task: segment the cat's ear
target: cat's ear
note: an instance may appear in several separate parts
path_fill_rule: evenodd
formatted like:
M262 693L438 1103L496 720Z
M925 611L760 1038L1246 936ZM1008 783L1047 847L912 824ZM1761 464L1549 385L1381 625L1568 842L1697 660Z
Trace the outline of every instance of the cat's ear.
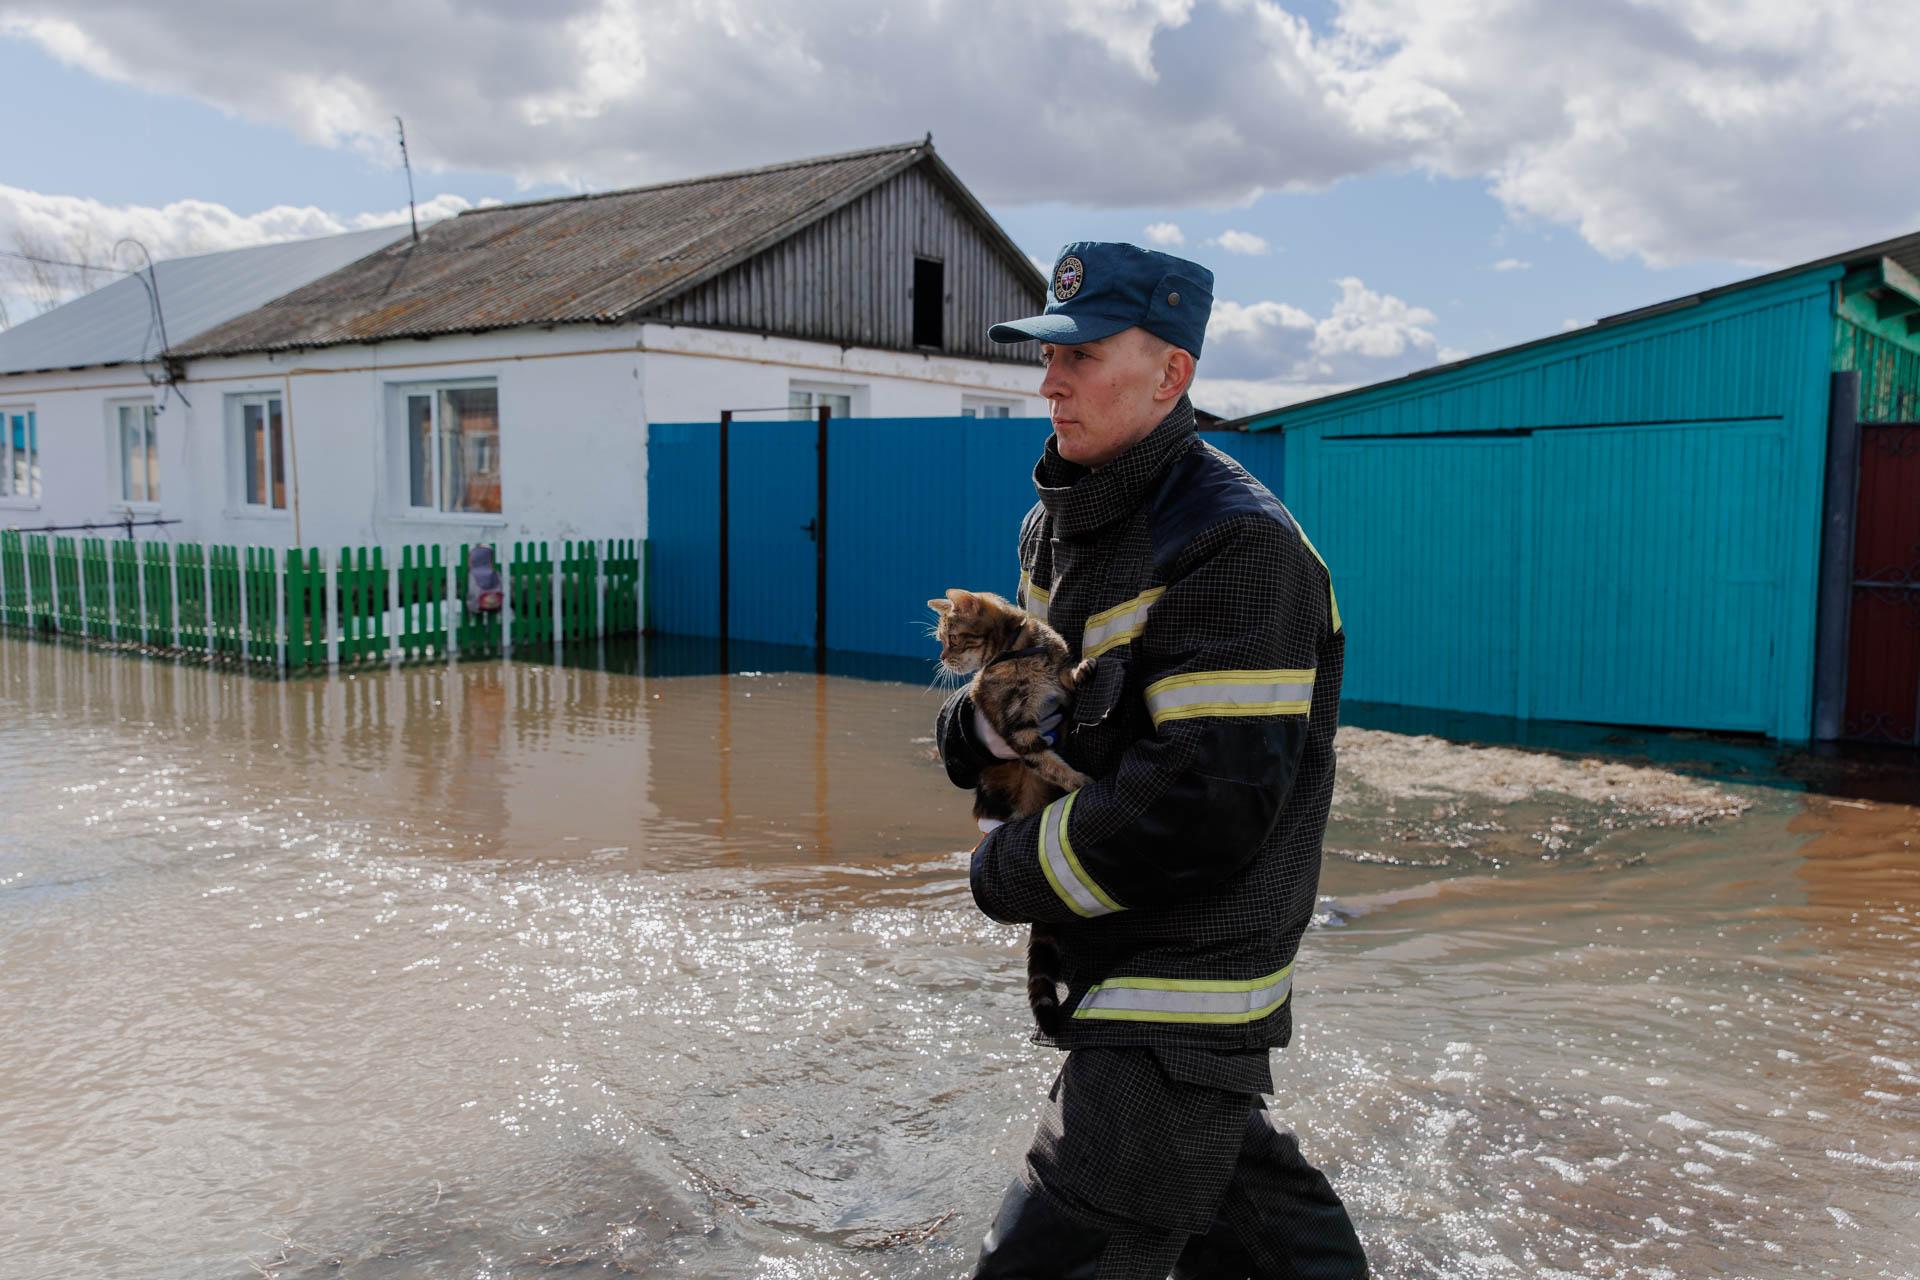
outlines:
M947 599L931 599L927 601L928 607L937 613L944 616L952 610L952 605Z
M974 594L963 589L953 588L946 591L946 597L955 612L964 614L976 606L977 602Z

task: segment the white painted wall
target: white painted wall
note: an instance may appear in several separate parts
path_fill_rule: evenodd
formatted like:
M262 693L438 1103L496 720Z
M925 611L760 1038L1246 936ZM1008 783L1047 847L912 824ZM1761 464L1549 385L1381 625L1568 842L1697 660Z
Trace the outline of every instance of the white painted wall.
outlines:
M31 405L38 418L43 493L38 502L0 497L0 527L114 521L128 508L118 497L119 461L111 405L130 397L165 402L159 421L161 502L136 509L136 516L178 518L184 523L139 534L195 541L336 549L342 545L645 536L646 527L646 426L651 421L714 421L722 410L783 406L792 382L849 386L858 416L957 416L963 396L1007 399L1018 414L1045 415L1037 368L652 324L611 328L581 325L194 361L178 393L164 397L132 366L0 377L0 406ZM499 516L412 514L390 452L389 402L393 385L417 380L494 378L500 396L502 511ZM299 512L249 513L238 500L239 458L229 418L233 398L251 391L280 394L291 419L290 478Z

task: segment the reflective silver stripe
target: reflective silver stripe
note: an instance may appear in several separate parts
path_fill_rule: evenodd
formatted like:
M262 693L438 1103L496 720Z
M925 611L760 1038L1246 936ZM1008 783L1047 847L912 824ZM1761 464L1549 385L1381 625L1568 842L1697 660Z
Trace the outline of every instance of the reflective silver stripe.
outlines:
M1145 697L1155 727L1166 721L1204 716L1306 715L1310 710L1315 674L1313 669L1284 669L1276 670L1195 672L1166 677L1147 686Z
M1020 577L1018 590L1019 604L1027 612L1042 622L1046 621L1050 597L1049 593L1035 585L1027 572L1023 570Z
M1095 658L1142 633L1151 607L1165 592L1165 587L1154 587L1123 603L1089 617L1082 633L1081 644L1082 658Z
M1042 812L1039 845L1039 856L1043 872L1054 891L1076 914L1085 917L1094 917L1122 910L1121 906L1102 890L1084 870L1073 851L1067 827L1069 816L1076 793L1070 793L1048 805Z
M1074 1010L1074 1018L1199 1023L1239 1023L1255 1021L1276 1011L1290 997L1292 964L1277 972L1248 982L1120 977L1094 985Z

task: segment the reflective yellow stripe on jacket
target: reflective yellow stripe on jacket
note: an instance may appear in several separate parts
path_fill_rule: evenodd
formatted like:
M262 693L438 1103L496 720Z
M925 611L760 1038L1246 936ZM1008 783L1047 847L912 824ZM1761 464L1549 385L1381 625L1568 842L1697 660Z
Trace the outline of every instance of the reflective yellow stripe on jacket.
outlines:
M1050 593L1036 586L1027 572L1023 570L1020 576L1017 597L1017 604L1041 622L1046 622Z
M1290 998L1292 965L1260 978L1245 981L1138 977L1114 977L1091 987L1071 1015L1077 1019L1227 1024L1253 1022L1278 1010Z
M1070 793L1048 805L1042 812L1039 842L1039 857L1046 879L1057 895L1077 914L1083 917L1094 917L1125 909L1101 888L1085 870L1074 853L1068 830L1069 819L1076 793Z
M1144 694L1155 728L1169 721L1207 716L1307 715L1310 710L1315 672L1312 668L1265 670L1193 672L1167 677L1148 685Z
M1143 633L1148 615L1155 601L1165 594L1166 587L1153 587L1123 603L1089 617L1082 632L1081 649L1083 659L1096 658Z

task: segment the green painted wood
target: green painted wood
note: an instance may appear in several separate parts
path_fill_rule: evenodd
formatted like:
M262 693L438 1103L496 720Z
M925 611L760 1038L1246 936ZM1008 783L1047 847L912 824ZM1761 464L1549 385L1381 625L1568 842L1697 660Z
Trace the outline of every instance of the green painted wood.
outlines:
M103 539L95 537L81 539L80 551L82 586L84 601L84 633L90 639L110 639L112 632L112 620L110 574L106 545Z
M597 546L594 542L565 540L561 563L561 605L560 634L568 644L578 644L598 637L600 633L599 584L599 563Z
M68 634L80 634L84 629L84 620L79 555L75 539L71 537L55 537L53 545L53 562L58 630Z
M324 667L327 661L326 573L318 549L288 549L285 564L285 605L286 663L291 670Z
M230 658L239 658L243 651L241 607L242 590L239 552L236 547L216 545L208 548L209 586L209 612L213 654Z
M1831 369L1836 372L1855 371L1861 375L1857 418L1868 423L1920 420L1920 336L1909 333L1905 321L1879 319L1869 298L1844 299L1834 323Z
M397 576L401 628L399 646L404 657L444 656L448 648L448 619L446 605L446 568L441 547L437 545L403 546Z
M630 635L639 629L639 584L641 573L640 544L633 539L613 539L608 542L604 564L603 608L603 632L609 636Z
M179 543L174 551L178 641L181 648L204 653L209 647L208 606L205 551L199 543Z
M459 611L455 632L458 651L463 658L494 656L502 651L503 627L501 613L469 614L465 608L469 545L461 543L455 568L455 588ZM498 548L493 544L486 544L494 553L498 565Z
M26 540L26 550L30 596L30 625L37 630L53 630L57 624L53 569L48 534L29 534Z
M113 541L110 546L116 639L127 642L140 642L143 632L143 607L137 545L129 541Z
M175 644L174 623L175 614L173 565L170 543L152 540L144 545L144 618L145 640L150 645L170 648Z
M28 599L23 536L18 530L0 530L0 623L14 627L26 627L28 614Z
M389 645L386 617L388 586L383 547L342 548L338 571L338 609L340 624L338 655L340 663L382 661L387 660Z
M514 648L551 646L554 639L553 594L553 562L546 542L514 543L512 560L509 566L509 633Z
M278 666L280 655L280 622L277 605L278 594L274 551L265 547L249 547L244 549L244 582L246 614L246 657L251 663Z

